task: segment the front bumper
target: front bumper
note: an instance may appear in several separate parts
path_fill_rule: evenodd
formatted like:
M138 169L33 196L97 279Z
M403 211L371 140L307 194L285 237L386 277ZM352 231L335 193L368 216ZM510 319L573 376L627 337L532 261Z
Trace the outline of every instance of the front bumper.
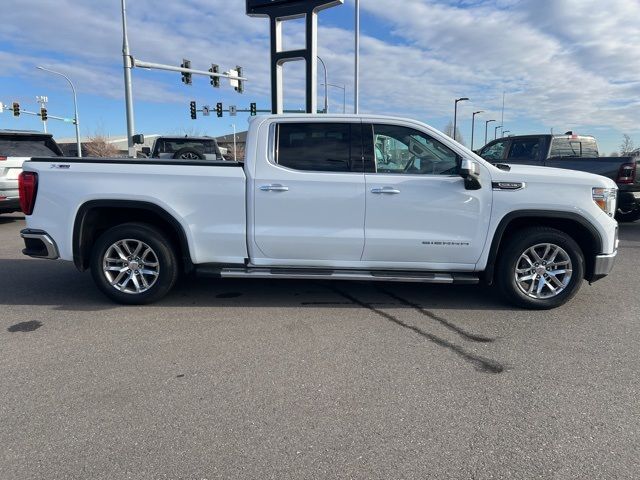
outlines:
M34 258L53 259L59 258L59 252L55 241L45 232L41 230L25 229L20 232L25 243L25 247L22 251L23 254Z
M592 283L605 277L613 270L614 265L617 254L617 250L611 254L601 255L597 255L594 260L594 266L593 273L590 279L589 278L589 282Z
M618 208L625 212L635 211L640 209L640 191L632 191L620 190L618 193Z

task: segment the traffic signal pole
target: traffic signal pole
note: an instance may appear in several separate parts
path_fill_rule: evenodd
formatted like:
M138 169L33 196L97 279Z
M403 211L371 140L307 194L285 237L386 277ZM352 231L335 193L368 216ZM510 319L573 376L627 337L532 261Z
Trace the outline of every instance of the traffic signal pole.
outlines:
M179 72L183 74L183 82L190 85L191 75L202 75L211 78L213 87L219 86L219 82L214 81L214 79L223 78L229 79L232 87L239 93L243 93L244 89L244 83L248 79L242 76L242 67L239 66L226 72L220 73L216 72L218 65L212 65L211 71L196 70L190 68L191 62L185 59L180 67L149 62L142 61L135 58L131 55L129 45L127 28L126 9L126 0L121 0L122 21L123 33L123 58L127 125L128 151L130 158L134 158L136 154L134 139L135 132L133 102L131 70L136 67L146 69L152 69Z
M128 154L130 158L135 158L136 154L133 139L135 129L134 122L134 117L131 74L131 70L133 66L132 58L130 54L127 29L126 6L126 0L121 0L123 33L123 50L122 48L123 57L125 93L126 115L127 130L128 150Z

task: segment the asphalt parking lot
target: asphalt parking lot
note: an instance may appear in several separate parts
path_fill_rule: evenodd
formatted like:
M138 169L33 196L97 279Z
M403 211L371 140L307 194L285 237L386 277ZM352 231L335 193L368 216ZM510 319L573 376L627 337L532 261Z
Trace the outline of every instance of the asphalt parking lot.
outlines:
M123 307L112 304L96 290L88 273L79 274L71 264L23 258L19 233L25 222L18 214L0 218L0 479L201 479L450 478L478 479L501 478L607 479L638 478L640 470L640 354L640 223L621 226L621 246L615 273L592 286L585 284L574 302L550 313L513 310L486 288L439 286L288 281L188 279L162 303L145 307Z

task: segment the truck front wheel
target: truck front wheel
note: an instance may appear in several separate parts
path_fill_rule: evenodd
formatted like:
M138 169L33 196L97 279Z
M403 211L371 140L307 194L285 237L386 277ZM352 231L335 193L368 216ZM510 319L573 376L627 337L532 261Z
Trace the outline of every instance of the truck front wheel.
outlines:
M91 257L91 272L96 285L109 298L118 303L137 305L152 303L164 297L171 289L175 283L178 275L178 264L172 244L161 231L150 225L129 223L113 227L102 234L93 247Z
M496 269L497 283L504 296L512 303L518 306L531 309L549 309L558 307L569 301L578 291L582 283L584 275L584 256L580 247L569 235L556 229L544 227L534 227L521 230L513 234L507 241L500 255Z

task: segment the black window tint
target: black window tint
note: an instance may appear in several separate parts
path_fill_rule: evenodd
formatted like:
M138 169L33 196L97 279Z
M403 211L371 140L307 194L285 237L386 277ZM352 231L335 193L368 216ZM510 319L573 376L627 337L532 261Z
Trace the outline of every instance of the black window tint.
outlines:
M514 158L535 160L538 159L539 153L539 139L523 139L521 140L513 140L511 146L508 156L508 158Z
M311 171L346 172L351 171L350 159L351 155L351 125L344 123L283 123L278 126L277 164L294 170Z
M575 138L567 137L557 137L553 139L550 154L551 157L598 157L599 155L595 139L586 137L579 137Z
M502 160L507 141L500 141L482 149L480 156L485 159L492 161Z

